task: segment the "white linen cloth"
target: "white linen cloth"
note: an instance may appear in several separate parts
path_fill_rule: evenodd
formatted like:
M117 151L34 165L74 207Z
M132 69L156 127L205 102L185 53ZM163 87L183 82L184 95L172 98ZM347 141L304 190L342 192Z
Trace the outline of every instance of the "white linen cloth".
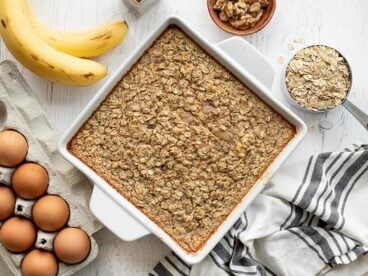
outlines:
M167 257L154 267L150 275L168 276L175 275L207 275L211 276L234 275L307 275L368 275L368 256L363 256L368 250L368 146L355 146L354 149L341 152L325 153L298 161L282 168L263 192L255 200L229 232L204 261L197 265L189 266L173 255Z

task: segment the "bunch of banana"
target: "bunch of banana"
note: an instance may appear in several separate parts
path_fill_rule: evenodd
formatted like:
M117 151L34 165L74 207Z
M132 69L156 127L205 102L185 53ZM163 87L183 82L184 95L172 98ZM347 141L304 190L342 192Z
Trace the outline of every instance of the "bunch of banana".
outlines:
M121 43L125 37L128 31L128 27L126 23L121 21L116 23L106 24L93 29L82 32L59 32L48 28L37 19L30 6L28 0L0 0L0 35L9 50L17 60L34 73L50 81L66 85L77 86L84 86L92 84L106 76L107 72L107 68L103 65L94 61L85 59L85 58L99 56L109 51Z

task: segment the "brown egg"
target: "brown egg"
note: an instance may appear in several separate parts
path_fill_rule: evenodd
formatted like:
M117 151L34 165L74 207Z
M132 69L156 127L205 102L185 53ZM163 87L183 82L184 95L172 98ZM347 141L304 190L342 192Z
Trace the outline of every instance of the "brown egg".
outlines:
M7 220L2 226L0 230L0 241L3 246L7 249L12 252L18 253L23 252L31 248L34 243L36 239L36 230L33 224L29 220L18 217L14 217Z
M32 215L34 223L42 230L50 232L56 231L62 228L67 222L69 218L69 207L65 200L58 196L52 195L46 195L38 200L33 207L32 211Z
M21 268L23 276L53 276L57 275L58 269L58 263L56 257L52 253L36 249L29 252L24 258L21 265Z
M15 196L11 189L5 186L0 186L0 220L4 220L8 218L13 214L15 206Z
M54 242L54 250L57 257L63 262L69 264L74 264L79 263L86 259L89 253L91 245L90 240L87 234L83 230L76 228L65 228L56 235Z
M48 172L41 166L37 164L33 163L26 163L17 168L14 173L12 177L12 185L14 190L16 194L25 199L36 199L43 195L47 190L49 182Z
M28 149L28 145L26 140L23 135L15 131L9 130L0 132L0 166L9 167L13 167L18 165L23 162L26 156Z

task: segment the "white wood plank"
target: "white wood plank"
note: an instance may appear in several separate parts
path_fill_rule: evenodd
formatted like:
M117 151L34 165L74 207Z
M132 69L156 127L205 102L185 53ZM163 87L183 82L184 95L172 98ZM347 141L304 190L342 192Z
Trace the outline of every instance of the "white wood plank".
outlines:
M323 43L336 47L344 53L351 63L354 73L353 89L350 99L368 112L368 102L365 90L368 85L366 70L368 63L368 16L368 1L352 0L348 1L342 0L329 1L311 0L307 1L283 0L278 2L275 16L269 26L259 33L245 38L267 56L273 63L277 71L273 94L285 104L290 105L285 99L281 90L281 73L285 65L280 65L277 61L278 56L284 56L286 60L298 49L310 44ZM115 19L123 18L129 22L130 32L124 44L108 54L98 59L109 67L109 72L114 72L118 66L129 54L150 32L153 27L158 25L164 18L172 14L179 15L211 42L216 43L230 36L216 27L208 16L206 1L192 0L161 0L159 4L138 19L120 0L88 1L66 0L62 1L30 0L40 18L49 25L62 30L77 30ZM168 253L168 249L155 237L147 237L135 242L127 243L120 241L107 230L103 230L95 235L100 247L100 254L96 261L78 274L82 276L87 275L146 275L150 268L163 256ZM308 155L326 150L340 150L355 142L368 142L367 132L345 111L341 108L325 114L309 114L291 107L297 113L308 123L309 130L308 136L301 147L295 152L294 156ZM52 84L37 77L19 65L22 72L48 114L54 126L62 134L101 86L103 82L89 88L73 88ZM291 52L288 48L288 44L298 37L304 37L305 44L295 44L296 49ZM0 60L12 58L1 42L0 49ZM332 128L324 130L318 126L327 122L332 124Z

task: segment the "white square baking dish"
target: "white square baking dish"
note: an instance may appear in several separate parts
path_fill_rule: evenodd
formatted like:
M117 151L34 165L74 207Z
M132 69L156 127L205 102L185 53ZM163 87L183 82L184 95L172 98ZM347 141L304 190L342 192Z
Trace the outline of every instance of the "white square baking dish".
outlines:
M239 38L231 38L217 45L213 45L205 40L178 17L173 16L165 20L131 56L117 70L89 103L61 139L59 145L59 150L63 156L85 174L94 184L94 190L90 204L91 210L98 219L117 236L126 241L131 241L151 233L155 235L171 248L179 257L189 264L194 264L203 260L227 232L254 199L263 189L269 180L302 140L307 132L307 128L304 122L288 109L271 96L270 92L274 74L273 68L262 54L244 40ZM297 128L297 133L280 154L268 168L257 182L200 250L194 253L188 253L175 242L170 236L115 190L91 169L68 151L67 145L79 129L98 107L118 82L169 25L175 25L182 29L186 34L231 72L251 90L276 111Z

